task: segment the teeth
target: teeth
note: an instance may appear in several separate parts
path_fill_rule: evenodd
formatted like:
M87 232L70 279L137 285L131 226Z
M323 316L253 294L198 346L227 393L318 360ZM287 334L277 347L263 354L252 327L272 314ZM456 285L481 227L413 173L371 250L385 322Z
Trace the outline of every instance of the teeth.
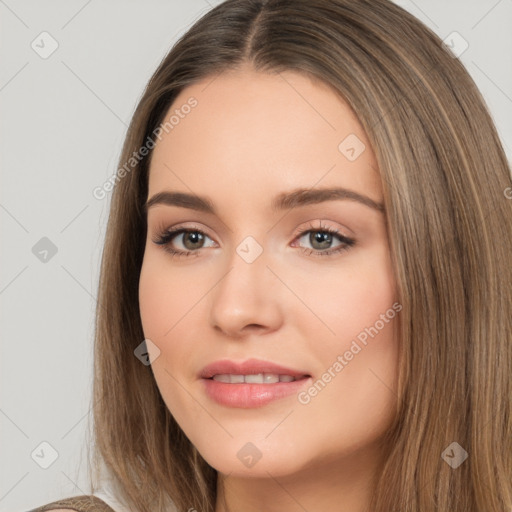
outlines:
M245 383L250 383L261 384L265 383L265 375L263 374L252 374L250 375L245 375L244 377Z
M213 380L217 380L217 381L226 383L230 383L230 375L226 374L221 374L223 375L215 375L213 378ZM243 381L243 376L242 379Z
M242 375L228 374L222 374L213 376L213 380L226 383L245 383L268 384L276 383L281 382L291 382L296 380L293 376L287 375L270 374L266 373L261 373L259 374Z

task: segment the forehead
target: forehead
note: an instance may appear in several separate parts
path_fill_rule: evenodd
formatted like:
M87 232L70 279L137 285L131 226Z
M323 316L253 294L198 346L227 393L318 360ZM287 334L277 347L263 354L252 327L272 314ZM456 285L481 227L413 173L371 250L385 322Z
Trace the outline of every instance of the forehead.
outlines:
M279 192L299 187L328 186L341 186L365 193L377 201L381 200L380 180L374 155L355 113L328 85L302 74L290 71L276 74L261 73L248 68L207 78L184 89L177 97L165 116L163 123L172 118L172 128L162 132L153 151L149 179L149 196L162 190L174 189L208 195L223 202L237 197L241 203L257 199L262 205ZM347 158L345 140L361 154L355 160Z

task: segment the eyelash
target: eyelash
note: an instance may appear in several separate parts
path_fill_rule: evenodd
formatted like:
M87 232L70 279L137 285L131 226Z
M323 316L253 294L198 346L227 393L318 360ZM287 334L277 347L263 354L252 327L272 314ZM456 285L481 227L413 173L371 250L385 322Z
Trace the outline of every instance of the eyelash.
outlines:
M333 256L349 249L355 245L355 240L351 238L347 237L340 233L337 229L323 226L315 227L311 223L307 229L301 231L295 236L294 240L302 238L306 234L310 232L327 233L335 236L343 243L339 247L322 251L301 247L301 250L308 255L319 256ZM193 254L198 255L199 249L191 251L185 251L173 249L170 244L173 238L181 234L194 233L200 233L208 237L201 229L193 227L189 228L184 228L178 227L164 231L158 234L156 239L153 239L153 242L158 245L162 245L164 250L174 256L182 256L187 257Z

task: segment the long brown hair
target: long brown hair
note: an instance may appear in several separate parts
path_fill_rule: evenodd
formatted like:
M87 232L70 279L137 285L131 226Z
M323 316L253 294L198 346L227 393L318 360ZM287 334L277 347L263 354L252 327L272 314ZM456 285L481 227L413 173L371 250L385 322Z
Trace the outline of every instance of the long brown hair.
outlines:
M115 483L121 497L139 512L163 512L172 499L178 509L211 512L215 510L217 473L198 453L163 403L150 368L133 355L144 338L139 312L138 285L147 229L143 206L147 198L150 152L126 168L126 163L151 139L179 92L192 83L249 64L265 74L293 70L328 83L355 111L376 155L382 182L392 258L402 311L399 320L400 347L399 404L396 418L384 441L388 451L373 495L372 512L448 511L453 512L501 512L512 509L512 264L512 192L511 169L486 104L466 69L442 44L440 38L409 13L387 0L228 0L204 14L172 48L149 81L129 127L116 176L102 258L96 322L93 404L94 428L93 479L100 479L101 465ZM455 469L448 458L467 451L467 459Z

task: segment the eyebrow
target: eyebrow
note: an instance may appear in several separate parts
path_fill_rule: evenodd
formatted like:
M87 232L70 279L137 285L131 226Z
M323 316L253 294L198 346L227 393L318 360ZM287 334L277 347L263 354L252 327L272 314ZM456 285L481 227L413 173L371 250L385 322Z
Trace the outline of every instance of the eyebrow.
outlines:
M273 211L278 211L303 206L322 203L327 201L338 200L346 200L355 201L384 214L385 209L383 204L375 201L366 196L345 188L325 188L323 189L297 189L290 192L280 194L273 199L271 203L271 207ZM146 213L153 206L160 204L180 207L217 215L215 207L210 199L206 197L180 192L163 191L155 194L144 204L143 208Z

